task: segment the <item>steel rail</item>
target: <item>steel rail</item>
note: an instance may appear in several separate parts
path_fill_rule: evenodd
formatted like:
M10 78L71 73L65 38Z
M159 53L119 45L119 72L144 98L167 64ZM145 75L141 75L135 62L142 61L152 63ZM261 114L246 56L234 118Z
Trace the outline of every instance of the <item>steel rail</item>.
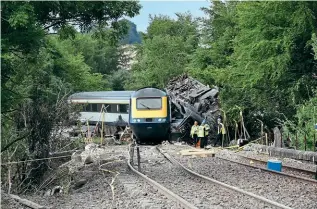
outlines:
M208 177L204 176L189 169L184 166L179 162L176 160L171 156L157 146L157 150L170 161L179 166L189 173L193 175L206 180L215 184L221 185L222 186L226 188L251 197L261 201L268 204L279 208L288 209L292 209L292 208L276 202L265 198L261 196L245 191L241 189L224 183Z
M217 158L224 160L242 165L256 169L259 169L263 171L272 173L293 178L297 180L302 180L308 182L317 184L317 180L308 178L306 177L298 176L291 174L290 174L283 172L279 172L272 170L271 170L264 168L259 167L245 163L229 159L221 157L216 155ZM315 175L315 172L307 170L304 170L296 168L289 166L282 166L288 169L292 169L297 171L301 171L306 173L308 174ZM266 162L261 160L250 158L251 157L246 157L238 154L237 156L240 157L247 158L245 159L253 160L259 162L265 163Z
M199 209L181 197L171 191L155 181L145 175L133 168L133 167L131 164L131 144L129 144L128 154L129 154L128 162L127 162L129 167L134 173L138 175L149 183L149 184L158 189L158 190L161 194L174 201L183 208L188 209Z
M317 183L317 180L312 179L300 176L297 176L283 172L280 172L259 167L247 164L248 163L244 163L229 159L217 156L216 156L217 158L231 162L235 163L249 167L256 169L259 169L263 171L272 173L277 174L283 176L285 176L296 179L297 180L301 180L313 183Z
M291 166L287 166L283 165L283 168L285 168L296 171L301 172L312 175L315 175L315 171L312 171L304 169L296 168ZM258 159L254 158L241 155L237 155L240 157L250 160L258 162L265 164L268 162Z

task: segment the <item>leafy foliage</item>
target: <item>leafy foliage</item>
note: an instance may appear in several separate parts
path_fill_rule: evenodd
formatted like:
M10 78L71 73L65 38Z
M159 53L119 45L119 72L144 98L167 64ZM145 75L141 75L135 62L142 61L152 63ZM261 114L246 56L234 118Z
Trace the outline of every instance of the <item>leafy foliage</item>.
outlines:
M131 82L125 88L134 89L145 86L149 86L163 88L168 81L173 77L178 75L184 72L186 67L190 60L189 56L195 49L198 45L198 39L199 37L197 29L198 26L196 21L190 15L186 14L184 15L178 14L178 20L173 20L164 16L156 16L151 19L151 23L147 30L147 34L144 34L144 38L141 46L138 48L137 63L133 66Z
M282 113L292 120L297 105L301 104L311 97L316 85L316 80L312 79L311 75L314 70L314 66L311 43L312 33L317 29L313 21L316 16L316 3L308 2L226 2L214 1L212 7L205 10L209 16L204 22L204 47L197 50L193 56L190 71L193 75L209 83L215 83L221 87L221 99L223 108L227 111L231 118L235 118L233 109L236 105L243 108L248 130L253 130L253 137L258 131L257 117L266 123L268 130L277 125L276 118L282 119Z
M118 58L120 53L117 49L117 42L127 31L127 26L118 20L125 16L132 17L138 13L140 6L137 2L67 2L63 1L47 2L2 2L1 7L2 14L1 21L1 39L2 43L1 64L2 71L1 84L2 105L1 116L6 119L1 121L1 132L2 138L1 149L3 160L21 160L45 158L54 146L51 146L51 132L56 125L67 121L69 108L66 102L67 96L74 91L104 90L108 86L103 74L110 73L117 69ZM15 167L19 181L15 183L22 185L18 190L25 191L36 183L47 169L47 161L36 161L32 163L28 163ZM80 29L86 35L79 35L76 29ZM91 30L91 34L86 34Z
M130 74L127 70L123 69L122 69L115 72L108 77L108 79L107 79L110 85L110 89L111 89L115 91L121 91L125 90L125 86L130 82Z
M132 74L132 82L126 86L132 90L144 86L153 86L163 88L169 79L181 73L186 72L207 84L219 86L222 109L226 112L229 125L233 126L238 119L242 109L246 126L252 137L259 137L260 125L257 118L264 122L266 132L271 132L275 126L281 127L285 121L290 121L300 129L306 129L306 125L301 127L298 122L304 113L301 107L307 106L308 117L312 114L310 105L314 102L313 96L317 85L315 59L311 49L316 48L316 39L311 37L316 30L317 4L313 2L262 2L212 1L210 8L203 8L207 17L194 20L187 14L179 14L177 19L173 20L165 16L157 16L151 17L147 33L143 34L143 42L138 51L137 62L133 67Z

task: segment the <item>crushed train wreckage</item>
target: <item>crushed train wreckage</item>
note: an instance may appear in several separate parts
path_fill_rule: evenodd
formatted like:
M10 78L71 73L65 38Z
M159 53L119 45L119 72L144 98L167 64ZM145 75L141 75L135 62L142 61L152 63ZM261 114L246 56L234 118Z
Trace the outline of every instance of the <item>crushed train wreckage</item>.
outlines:
M194 121L198 121L200 123L205 119L208 124L212 127L216 127L217 118L219 111L218 95L219 91L217 86L212 87L212 88L203 84L196 80L186 74L180 76L173 79L167 84L166 89L171 101L172 105L172 133L180 133L179 139L184 140L189 138L190 129ZM214 132L212 132L211 138L215 137L214 136Z
M217 87L210 87L203 84L186 74L181 75L170 80L165 89L170 98L171 103L172 121L171 127L172 137L177 139L186 141L189 140L190 128L196 120L200 123L205 119L211 128L216 127L217 116L219 115L218 95L219 91ZM120 125L117 121L113 121L113 125L105 125L104 136L107 137L115 138L120 141L123 140L128 140L127 135L132 136L131 130L124 124ZM81 135L88 138L95 136L100 137L101 133L101 115L98 116L99 120L96 124L91 124L87 126L88 121L83 122L79 127L74 128L72 135L76 136ZM215 131L211 131L211 138L215 138ZM91 112L83 112L87 115L92 114ZM115 113L121 117L120 113Z

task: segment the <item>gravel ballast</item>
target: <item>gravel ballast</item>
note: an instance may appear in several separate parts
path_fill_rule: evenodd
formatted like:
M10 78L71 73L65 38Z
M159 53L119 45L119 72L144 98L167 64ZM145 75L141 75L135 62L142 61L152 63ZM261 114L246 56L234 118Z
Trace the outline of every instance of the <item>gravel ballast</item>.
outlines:
M224 188L220 186L206 181L193 176L184 171L183 169L174 165L167 160L157 151L155 147L140 147L141 163L141 172L164 186L194 205L199 208L270 208L275 208L257 200L233 191Z
M290 159L282 159L271 157L260 155L262 154L256 155L255 153L251 154L252 153L245 154L241 153L233 155L232 156L232 152L226 150L222 150L222 151L217 153L217 156L227 159L232 160L243 163L252 165L261 168L267 169L267 161L270 159L280 160L282 163L282 172L288 174L294 175L295 176L302 177L310 179L315 179L315 175L311 173L305 172L305 170L312 171L312 165L307 163L302 163L302 167L300 168L297 165L296 167L289 165L291 163L285 163L287 162L291 162L294 166L294 164L298 165L300 162ZM255 160L251 160L244 157L248 157L254 159L256 159ZM258 160L264 161L266 162L261 162L255 161ZM304 169L304 171L297 170L297 169ZM305 169L306 166L306 168L311 168L309 169ZM290 166L291 167L286 167L286 166Z
M86 180L84 184L80 188L70 189L69 193L65 193L65 187L63 193L58 193L51 196L46 196L42 194L35 194L21 195L21 197L32 201L44 206L50 207L53 209L104 209L112 208L123 209L138 208L142 209L177 208L176 203L168 199L154 188L132 172L127 166L128 150L128 146L111 146L105 148L105 152L100 152L101 155L100 162L96 162L76 168L76 177L81 174L80 179L85 178ZM18 209L25 208L8 197L7 200L1 203L3 208L10 204L10 209ZM113 183L114 201L113 200L113 193L110 185L115 176L115 179ZM77 165L82 163L68 162L71 164ZM99 170L100 163L103 164L102 168L103 170ZM104 170L112 171L113 172L107 172ZM95 152L93 149L91 152Z
M201 174L215 179L222 182L259 195L293 208L303 208L307 209L312 208L317 208L317 184L312 183L308 183L294 179L266 172L262 172L258 169L256 169L219 159L219 158L205 157L207 158L182 156L178 155L177 152L183 149L188 149L188 146L174 146L170 145L161 147L180 162L191 169Z

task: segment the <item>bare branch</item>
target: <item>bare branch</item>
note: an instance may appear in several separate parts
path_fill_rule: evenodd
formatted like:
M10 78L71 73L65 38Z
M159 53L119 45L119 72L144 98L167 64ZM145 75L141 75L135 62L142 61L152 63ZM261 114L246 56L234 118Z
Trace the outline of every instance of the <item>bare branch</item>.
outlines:
M44 27L44 30L48 30L50 28L62 23L66 23L66 21L62 20L58 20L60 21L57 21L48 26Z
M14 199L23 205L27 206L34 209L43 209L47 207L45 207L40 205L29 200L18 197L20 196L14 195L10 195L12 199L13 198Z
M3 148L1 149L1 153L6 150L14 144L19 141L29 136L32 130L30 132L25 135L14 140L8 144Z

